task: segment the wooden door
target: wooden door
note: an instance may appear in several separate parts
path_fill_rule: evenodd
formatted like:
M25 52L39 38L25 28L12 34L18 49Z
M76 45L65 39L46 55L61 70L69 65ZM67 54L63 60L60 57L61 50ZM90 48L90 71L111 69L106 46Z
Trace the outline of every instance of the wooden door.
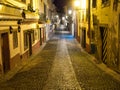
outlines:
M2 39L1 38L2 46L2 55L3 69L4 74L5 73L9 71L10 69L10 53L9 46L8 33L4 33L1 35Z
M86 29L82 29L82 44L83 48L86 48Z
M33 55L32 54L32 41L31 36L31 32L29 30L28 34L29 44L29 56Z
M40 45L42 45L42 32L40 27Z

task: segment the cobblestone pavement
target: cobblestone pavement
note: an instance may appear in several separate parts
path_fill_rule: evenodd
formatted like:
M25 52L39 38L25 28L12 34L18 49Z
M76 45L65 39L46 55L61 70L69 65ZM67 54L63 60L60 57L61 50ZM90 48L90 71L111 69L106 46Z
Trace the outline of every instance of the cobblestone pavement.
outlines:
M25 67L13 77L9 80L5 82L0 84L0 90L42 90L43 86L45 85L45 81L47 80L49 73L51 69L55 54L56 54L57 44L58 40L56 39L52 39L52 40L48 42L41 52L28 63Z
M75 75L70 59L70 57L68 53L66 43L64 39L60 40L59 39L57 51L54 62L53 61L53 66L49 77L46 85L43 90L81 90L81 89Z
M99 68L93 63L92 63L90 59L91 59L90 55L87 54L87 53L80 51L82 50L77 48L79 48L77 45L75 40L67 40L68 51L73 65L74 71L75 69L76 77L82 89L83 90L120 90L120 82L115 79L111 76L107 74L107 73Z
M78 44L73 38L72 36L66 33L66 34L59 35L60 32L58 31L54 37L48 42L41 52L40 52L26 65L15 75L9 80L6 81L2 83L0 83L0 90L120 90L120 82L115 79L104 71L103 71L99 68L93 63L91 61L91 56L84 52L80 48Z

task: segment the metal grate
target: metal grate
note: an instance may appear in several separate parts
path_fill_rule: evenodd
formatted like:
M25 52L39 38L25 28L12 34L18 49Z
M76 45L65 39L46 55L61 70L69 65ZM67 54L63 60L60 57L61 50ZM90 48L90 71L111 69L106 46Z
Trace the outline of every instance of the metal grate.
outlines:
M106 27L100 27L101 36L102 46L102 59L104 63L107 63L107 38L108 32Z

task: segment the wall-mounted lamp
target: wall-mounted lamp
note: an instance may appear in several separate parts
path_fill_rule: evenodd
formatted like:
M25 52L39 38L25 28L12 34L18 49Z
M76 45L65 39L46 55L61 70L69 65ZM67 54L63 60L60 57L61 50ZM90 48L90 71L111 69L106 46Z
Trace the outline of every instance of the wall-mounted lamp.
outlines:
M10 34L11 34L13 29L11 25L9 28Z

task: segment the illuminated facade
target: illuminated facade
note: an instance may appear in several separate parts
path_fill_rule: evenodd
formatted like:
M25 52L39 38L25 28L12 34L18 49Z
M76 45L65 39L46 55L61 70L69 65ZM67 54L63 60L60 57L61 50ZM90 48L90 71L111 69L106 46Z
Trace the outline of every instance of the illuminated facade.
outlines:
M119 32L120 28L120 4L119 0L76 0L80 2L81 2L82 5L80 5L74 6L76 14L76 26L75 33L76 38L81 45L86 51L91 53L95 55L95 56L99 61L104 63L111 68L119 72L120 72L120 36ZM79 4L78 2L77 4ZM89 1L91 2L88 2ZM83 7L85 8L82 8Z
M27 60L30 56L37 52L42 43L46 41L46 26L45 28L46 22L46 17L48 14L48 10L45 8L49 6L48 0L0 0L0 73L5 73L9 71L17 66L21 65L23 61ZM55 7L51 7L52 10Z
M118 0L92 0L91 4L92 8L92 17L91 15L92 21L92 36L93 42L95 46L96 49L95 50L96 58L104 63L111 68L119 72L120 72L120 45L119 40L120 42L120 31L119 33L120 29L120 5Z
M88 1L86 0L76 0L75 4L74 2L75 5L74 6L76 14L76 18L77 16L76 21L76 29L75 34L76 32L75 36L76 34L76 40L77 38L78 42L80 42L82 47L87 51L90 52L90 43L91 45L90 40L90 36L88 35L89 31L88 25L89 25L88 21L89 21L88 15L89 17L88 8Z

